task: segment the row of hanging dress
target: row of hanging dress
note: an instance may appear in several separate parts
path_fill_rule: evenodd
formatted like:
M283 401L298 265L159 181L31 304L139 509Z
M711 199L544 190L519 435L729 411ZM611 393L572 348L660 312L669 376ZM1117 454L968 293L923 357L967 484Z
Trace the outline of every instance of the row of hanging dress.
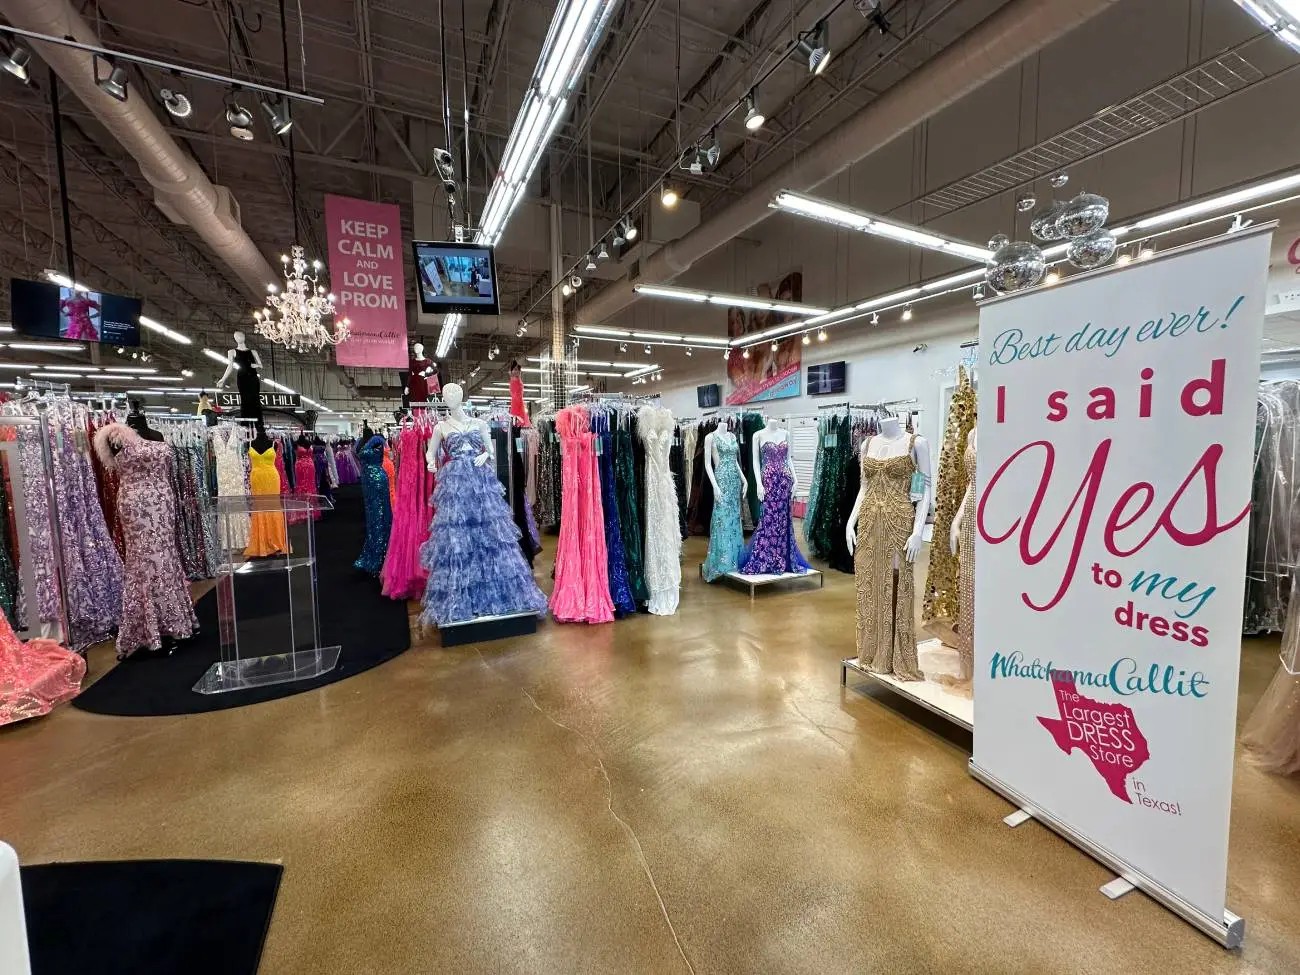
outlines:
M862 441L879 432L879 416L875 411L846 410L830 411L819 419L818 442L809 506L805 511L804 528L810 552L838 571L850 574L854 573L854 560L848 549L845 531L861 482L859 458Z
M1295 566L1300 559L1300 381L1285 380L1262 383L1258 395L1251 512L1249 524L1243 628L1245 634L1283 631L1288 621Z
M392 499L389 474L385 468L386 444L383 436L373 435L357 452L362 468L361 480L365 518L365 538L363 548L353 565L358 569L376 577L381 573L392 528Z
M435 483L435 475L428 471L425 455L433 428L423 410L400 431L397 440L397 478L390 536L380 577L384 596L401 600L420 598L427 585L428 574L420 559L420 550L428 539L433 512L431 506Z
M973 569L973 546L968 550L963 540L960 560L948 543L951 528L975 473L967 464L969 435L975 426L977 417L977 400L974 386L964 366L957 366L957 381L949 405L939 457L934 509L932 538L941 543L931 545L923 601L922 620L935 632L943 636L945 642L965 652L972 644L970 633L974 607L966 605L964 582L973 590L973 578L962 579L962 562L969 578ZM974 518L962 518L962 532L974 531Z

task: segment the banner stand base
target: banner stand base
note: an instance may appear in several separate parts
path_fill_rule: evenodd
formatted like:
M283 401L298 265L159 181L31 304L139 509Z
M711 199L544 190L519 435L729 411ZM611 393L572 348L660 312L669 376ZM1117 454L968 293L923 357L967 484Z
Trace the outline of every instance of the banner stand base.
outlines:
M1225 910L1222 919L1206 914L1155 880L1137 871L1130 865L1068 825L1033 805L1028 798L970 760L968 770L972 776L1017 806L1019 811L1009 816L1008 821L1022 813L1044 825L1114 872L1118 878L1100 889L1109 896L1108 889L1117 889L1117 884L1126 883L1133 889L1140 890L1227 949L1238 949L1244 941L1245 919Z
M1100 892L1109 899L1116 900L1137 889L1136 884L1123 877L1116 877L1115 879L1103 885L1099 888Z

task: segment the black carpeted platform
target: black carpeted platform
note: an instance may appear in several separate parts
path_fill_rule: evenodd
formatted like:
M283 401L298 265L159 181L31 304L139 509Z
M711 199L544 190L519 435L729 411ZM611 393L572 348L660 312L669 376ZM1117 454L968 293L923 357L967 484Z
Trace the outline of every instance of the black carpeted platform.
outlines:
M62 863L22 867L21 876L33 975L172 975L256 975L284 867L274 864L227 861L177 860L144 860Z
M123 661L71 702L73 706L89 712L125 716L146 716L200 713L264 702L307 691L353 676L393 658L409 647L410 639L406 602L384 598L378 580L352 567L364 544L364 513L359 488L349 486L337 491L335 510L324 515L316 527L318 594L322 643L343 647L337 668L320 678L212 695L194 693L193 686L219 657L216 592L205 595L196 606L202 634L170 657ZM245 590L238 590L241 609L257 610L244 603ZM267 587L267 599L284 598Z

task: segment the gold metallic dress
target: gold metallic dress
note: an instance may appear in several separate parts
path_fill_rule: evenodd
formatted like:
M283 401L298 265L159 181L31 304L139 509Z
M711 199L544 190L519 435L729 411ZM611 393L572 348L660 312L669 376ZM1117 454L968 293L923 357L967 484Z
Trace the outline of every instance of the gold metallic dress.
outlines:
M964 465L967 475L967 486L959 535L958 558L959 617L957 631L961 669L960 676L964 679L969 679L973 673L974 639L975 538L976 534L976 498L975 494L976 450L972 438L968 436L964 454Z
M914 625L915 615L913 565L907 561L905 549L913 527L915 510L910 498L910 483L916 467L913 457L916 434L911 435L905 454L883 459L868 457L869 440L863 446L861 460L862 505L859 509L854 563L857 594L857 643L859 664L872 671L906 680L924 679L918 667Z

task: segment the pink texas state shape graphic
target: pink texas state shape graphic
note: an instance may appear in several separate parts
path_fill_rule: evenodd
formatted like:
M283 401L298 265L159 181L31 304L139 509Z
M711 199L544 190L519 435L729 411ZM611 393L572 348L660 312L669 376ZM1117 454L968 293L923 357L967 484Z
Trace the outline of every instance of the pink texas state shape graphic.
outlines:
M1137 726L1132 710L1126 705L1096 701L1077 693L1074 675L1068 672L1053 671L1052 684L1058 707L1059 717L1038 717L1038 721L1050 732L1058 747L1067 755L1077 748L1086 755L1111 792L1119 799L1132 803L1125 780L1150 758L1147 741Z

